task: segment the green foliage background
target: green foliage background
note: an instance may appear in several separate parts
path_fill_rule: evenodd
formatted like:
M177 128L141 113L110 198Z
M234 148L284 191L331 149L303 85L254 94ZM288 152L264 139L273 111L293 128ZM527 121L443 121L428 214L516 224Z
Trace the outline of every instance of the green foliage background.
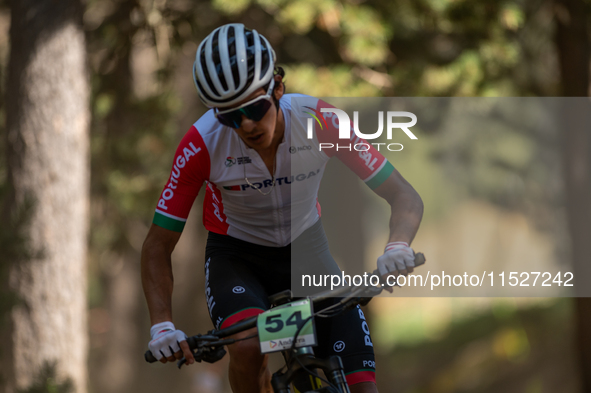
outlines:
M211 2L167 1L89 1L85 15L93 89L93 126L92 131L94 220L92 241L95 248L112 250L126 245L125 234L131 220L145 220L153 207L153 199L168 169L168 154L177 143L180 128L178 122L179 112L198 114L205 109L193 99L190 103L178 94L177 83L191 84L190 69L179 70L179 57L193 53L201 39L218 25L229 22L242 22L264 34L276 49L279 64L285 67L288 91L323 97L370 96L510 96L557 95L558 81L552 34L553 13L549 2L541 0L497 1L490 0L348 1L216 0ZM504 127L505 136L493 135L497 143L472 135L456 135L453 140L434 149L432 157L451 171L469 167L471 172L456 177L465 182L468 193L512 208L529 198L532 191L526 190L516 197L514 191L500 185L508 175L530 170L535 166L541 171L538 152L556 136L542 136ZM140 36L157 52L153 93L139 97L133 93L132 51ZM461 144L455 157L449 157L450 145Z
M203 1L175 0L86 0L84 17L92 91L91 168L91 245L89 308L104 306L113 262L122 255L136 255L152 217L155 201L167 176L175 147L186 129L205 111L192 88L191 61L199 42L214 28L227 22L241 22L265 35L276 50L279 64L285 68L288 92L299 92L319 97L458 96L559 96L559 76L554 38L554 8L552 0L224 0ZM431 192L434 183L456 184L448 198L456 200L471 198L486 200L504 209L526 211L543 229L560 237L565 227L554 207L564 199L558 171L557 135L546 135L514 125L498 127L495 134L474 134L458 129L454 134L425 135L420 157L399 167L405 176ZM455 329L436 346L419 342L401 349L399 357L414 351L427 357L434 352L448 352L462 332L475 331L482 337L493 336L520 318L540 319L537 309L518 317L516 313L498 325L475 326L469 321ZM414 391L489 391L496 381L463 389L449 377L441 382L427 381ZM7 38L0 39L0 80L4 80L8 50ZM571 317L562 307L550 305L544 312L565 322ZM0 198L6 193L6 159L0 159ZM426 221L438 218L437 201L427 201ZM1 24L9 23L7 4L0 2ZM398 368L403 359L388 353L389 362ZM4 134L4 108L0 101L0 133ZM535 380L524 392L543 392ZM480 321L494 320L492 311L483 311ZM416 380L420 364L409 374ZM4 155L4 137L0 141L0 155ZM152 54L149 58L138 56L142 50ZM430 183L420 173L431 173ZM450 360L441 356L442 364ZM439 366L429 365L431 372Z

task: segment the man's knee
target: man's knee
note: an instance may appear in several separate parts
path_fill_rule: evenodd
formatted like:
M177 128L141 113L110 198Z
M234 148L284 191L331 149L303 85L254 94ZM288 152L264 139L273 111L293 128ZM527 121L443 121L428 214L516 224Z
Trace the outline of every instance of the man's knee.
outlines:
M231 359L232 360L236 361L249 368L258 368L266 366L266 360L267 356L260 353L260 345L256 336L247 340L237 341L236 343L232 344L227 347L229 351ZM235 335L231 337L235 339L240 339L251 336L256 334L256 328L253 328Z
M362 383L356 384L349 387L351 392L352 393L378 393L377 387L375 383L371 382L364 382Z

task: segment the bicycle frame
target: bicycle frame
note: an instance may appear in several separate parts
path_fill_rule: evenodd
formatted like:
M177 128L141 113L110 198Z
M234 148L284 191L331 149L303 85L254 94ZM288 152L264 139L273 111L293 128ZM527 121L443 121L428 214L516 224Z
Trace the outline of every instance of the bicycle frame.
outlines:
M339 389L339 393L350 393L345 376L342 362L340 356L332 356L327 359L320 359L315 357L311 347L301 347L296 349L292 357L287 360L287 370L284 372L279 371L273 374L271 382L273 388L276 393L290 393L289 385L293 382L297 375L303 370L307 372L307 369L312 368L316 369L318 368L323 370L330 383Z

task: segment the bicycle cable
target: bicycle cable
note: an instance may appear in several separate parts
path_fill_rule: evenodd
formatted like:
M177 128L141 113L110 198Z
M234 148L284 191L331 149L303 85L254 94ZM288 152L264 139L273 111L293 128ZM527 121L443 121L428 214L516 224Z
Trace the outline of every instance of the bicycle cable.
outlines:
M234 344L235 342L247 340L249 339L258 337L258 334L254 334L243 338L237 339L232 339L235 341L228 343L223 344L220 346L224 346ZM204 344L209 348L216 348L221 345L215 343ZM194 356L195 354L193 351L196 349L191 349L191 353L192 351ZM186 360L184 356L181 360L184 359Z
M336 316L346 311L346 307L345 304L339 301L331 305L314 314L306 319L297 330L293 340L291 350L295 350L295 345L297 341L297 338L305 324L312 318L317 316L323 318L331 318ZM319 379L327 384L330 391L338 393L338 387L326 379L321 377L319 374L309 369L301 362L297 356L295 358L299 365L309 374Z
M344 304L339 301L330 306L326 307L313 315L316 316L323 318L331 318L336 316L346 311L346 308Z
M339 302L337 302L332 305L325 308L321 310L314 314L314 316L321 316L331 311L341 305ZM338 309L337 311L339 311Z
M302 363L296 354L295 359L303 370L304 370L309 374L319 379L327 384L331 391L338 393L338 387L328 380L322 377L317 373L313 371L308 368ZM304 321L298 328L295 334L290 350L293 351L295 350L295 346L297 342L297 338L299 335L302 329L316 314L314 314L304 320Z
M338 308L336 307L335 308L331 310L322 310L321 312L314 314L315 318L317 316L321 318L331 318L336 316L344 312L345 308L340 304L335 304L334 306L342 306Z
M235 342L241 341L253 338L258 337L258 333L250 336L249 336L239 339L235 339Z

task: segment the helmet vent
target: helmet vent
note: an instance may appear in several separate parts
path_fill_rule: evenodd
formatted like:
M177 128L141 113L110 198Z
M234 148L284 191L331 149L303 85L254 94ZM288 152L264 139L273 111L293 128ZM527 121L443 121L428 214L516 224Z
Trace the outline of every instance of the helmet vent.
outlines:
M232 73L233 83L234 81L234 86L238 86L240 82L239 73L238 67L239 67L238 61L239 61L236 51L236 42L235 31L234 27L230 27L228 34L228 48Z
M260 72L264 76L268 69L270 64L269 57L269 49L265 40L261 40L261 48L262 46L261 54L262 68Z
M206 81L208 87L213 91L214 95L219 95L219 94L212 81L208 72L204 72ZM205 54L204 50L200 57L200 61L202 69L207 70Z
M228 90L228 86L225 79L223 70L221 65L223 60L220 56L219 43L219 36L220 30L218 29L214 34L212 38L212 56L215 66L215 70L217 78L220 82L223 90Z

